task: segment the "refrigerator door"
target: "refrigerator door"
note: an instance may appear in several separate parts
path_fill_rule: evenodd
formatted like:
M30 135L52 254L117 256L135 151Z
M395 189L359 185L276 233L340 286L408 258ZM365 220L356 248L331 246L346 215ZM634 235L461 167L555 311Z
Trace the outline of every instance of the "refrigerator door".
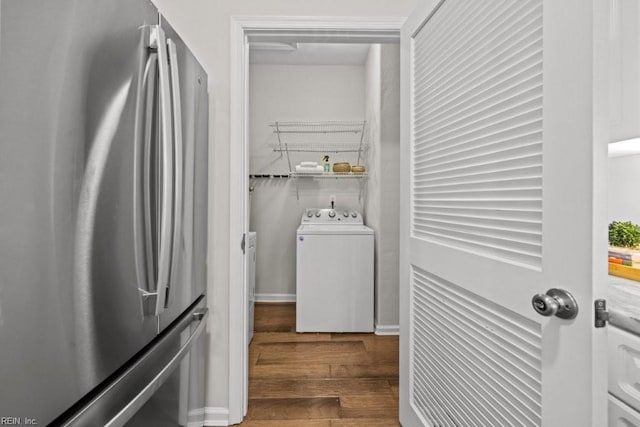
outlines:
M161 26L165 33L170 66L172 86L173 127L176 147L174 159L175 165L175 207L182 207L174 212L175 221L171 272L165 304L166 308L160 317L160 330L164 329L205 291L206 275L207 225L208 103L207 76L204 70L175 31L162 17Z
M27 417L45 426L142 349L157 334L157 317L144 315L140 289L148 290L148 280L141 265L140 220L133 214L139 197L138 180L140 96L144 89L142 79L149 54L142 36L144 25L157 24L157 10L147 1L56 0L0 1L0 201L0 385L0 415Z
M90 398L80 402L53 423L65 427L103 426L112 427L125 425L146 427L151 426L156 427L186 425L189 420L193 426L204 417L204 330L208 313L203 296L140 353L114 374L108 383L101 386L91 394Z
M189 350L179 365L161 386L125 425L129 427L172 427L181 426L198 427L204 425L205 407L205 334L202 333L192 339ZM194 324L188 329L184 330L181 336L181 341L186 342L195 332L198 325Z

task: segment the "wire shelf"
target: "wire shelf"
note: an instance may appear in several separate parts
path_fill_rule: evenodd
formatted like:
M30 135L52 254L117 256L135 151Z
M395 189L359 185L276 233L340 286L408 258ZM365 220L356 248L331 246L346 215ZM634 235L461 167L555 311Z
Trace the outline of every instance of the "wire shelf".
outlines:
M366 161L365 154L369 147L366 137L366 121L361 121L276 121L267 124L273 129L276 141L268 146L275 152L280 153L281 158L286 156L289 172L289 177L296 180L296 194L299 200L299 179L344 179L359 180L359 200L362 196L364 184L363 179L367 177L367 172L359 173L347 172L343 173L331 172L296 172L294 161L310 160L305 156L297 153L314 153L331 154L335 163L335 153L354 153L338 155L338 162L348 162L359 165Z
M271 144L272 151L286 154L290 172L294 171L290 154L307 152L320 153L354 153L355 164L360 164L368 147L368 142L365 138L366 121L277 121L269 123L278 140Z
M292 178L309 178L332 179L360 179L368 177L366 172L361 173L347 172L320 172L314 173L298 172L294 172L289 175Z
M364 152L368 150L369 145L365 143L362 144L354 142L355 143L286 143L282 144L274 143L270 145L274 152L304 152L327 153L353 153Z
M275 121L268 124L273 128L273 133L284 134L362 134L366 125L366 121L318 121L314 122L300 121Z

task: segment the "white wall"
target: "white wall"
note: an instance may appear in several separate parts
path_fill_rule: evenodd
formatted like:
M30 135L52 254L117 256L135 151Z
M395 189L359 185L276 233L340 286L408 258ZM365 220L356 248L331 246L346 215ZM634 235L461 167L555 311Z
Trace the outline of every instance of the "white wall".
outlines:
M208 325L209 353L207 403L210 407L228 407L228 393L229 265L228 243L229 239L229 211L228 207L230 174L229 166L230 54L230 17L235 16L378 16L387 17L408 16L417 4L417 0L348 0L301 1L297 0L184 0L180 1L166 0L153 1L190 46L209 74L210 106L210 225L209 282L208 289L209 305L212 312Z
M367 224L376 231L375 256L375 285L376 289L375 322L378 329L398 327L399 321L399 189L399 171L400 119L399 98L400 94L399 53L399 45L372 45L366 65L366 94L367 118L372 144L368 154L369 172L365 212Z
M640 155L629 156L615 157L608 160L609 173L608 192L608 222L615 221L631 221L640 225L640 192L638 188L638 183L640 183Z
M378 266L379 283L377 289L378 303L376 315L378 325L399 325L399 222L400 214L399 210L400 202L400 45L385 44L381 46L381 118L380 141L380 173L382 178L380 189L380 210L381 226L378 238L379 243Z
M366 195L364 215L366 224L375 230L374 270L375 300L374 321L378 325L378 311L380 303L379 292L380 279L379 275L380 261L379 257L381 224L380 209L380 187L383 179L380 167L380 149L381 103L381 48L379 44L371 45L365 66L366 98L366 114L368 138L370 145L367 155L368 177L366 184Z
M250 66L250 174L289 174L287 158L273 151L271 146L277 139L268 123L276 121L364 120L364 66L304 65L274 65L256 64ZM295 295L296 231L305 208L330 208L330 195L336 195L336 208L348 210L363 210L358 198L359 183L354 180L316 180L256 179L251 182L254 189L251 198L250 230L257 232L256 294L284 294ZM323 153L297 153L291 155L292 165L305 161L315 161L322 164ZM354 163L353 154L346 158L337 158L333 153L328 153L331 163L342 160ZM309 140L301 135L301 141Z

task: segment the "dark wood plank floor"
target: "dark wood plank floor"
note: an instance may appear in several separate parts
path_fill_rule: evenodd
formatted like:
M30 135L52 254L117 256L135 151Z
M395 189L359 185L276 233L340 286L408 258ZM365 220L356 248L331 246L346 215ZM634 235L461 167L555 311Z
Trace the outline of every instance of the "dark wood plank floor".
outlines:
M371 334L295 333L295 304L256 304L255 317L255 335L250 347L250 382L248 414L241 426L246 427L317 427L398 426L398 336L378 336Z

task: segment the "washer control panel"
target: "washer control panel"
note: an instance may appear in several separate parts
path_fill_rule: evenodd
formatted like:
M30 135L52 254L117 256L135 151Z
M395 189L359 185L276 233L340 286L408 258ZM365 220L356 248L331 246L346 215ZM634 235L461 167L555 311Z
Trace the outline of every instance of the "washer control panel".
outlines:
M308 208L302 216L301 224L326 224L330 223L359 224L363 224L363 219L361 214L356 211L352 211L328 209L320 209Z

